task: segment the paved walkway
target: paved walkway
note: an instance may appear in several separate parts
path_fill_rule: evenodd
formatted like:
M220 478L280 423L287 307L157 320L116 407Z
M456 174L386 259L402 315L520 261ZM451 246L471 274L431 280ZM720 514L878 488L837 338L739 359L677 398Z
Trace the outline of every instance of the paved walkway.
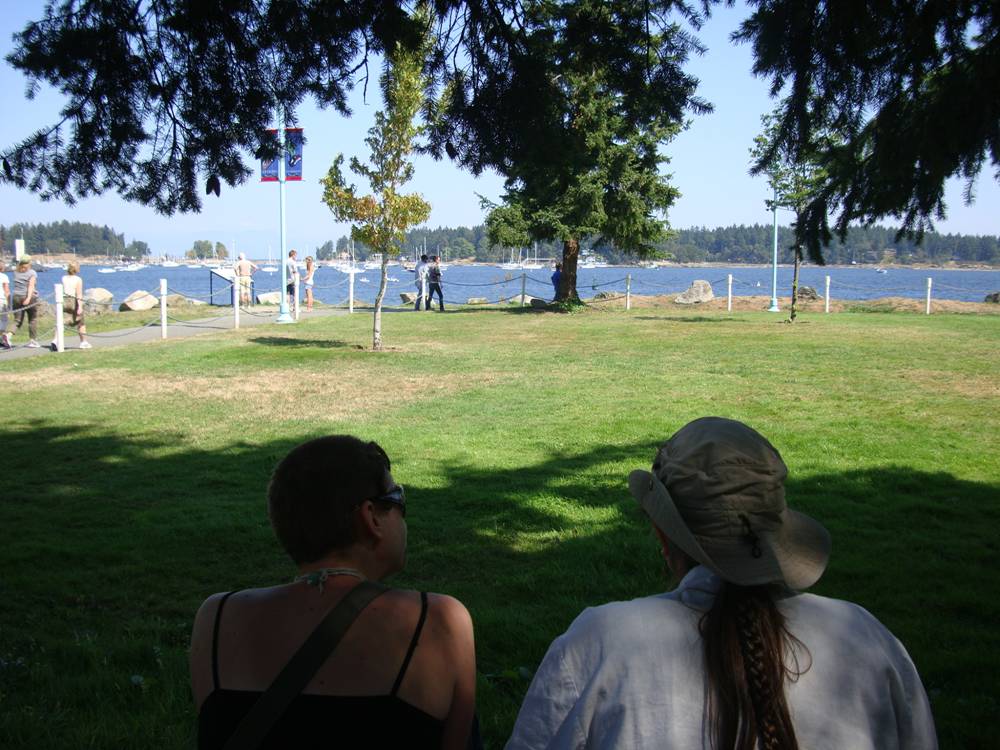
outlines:
M161 331L157 317L157 324L134 328L126 328L98 333L87 333L87 339L95 349L118 347L147 341L160 340ZM219 307L219 314L201 319L180 322L168 321L168 340L189 337L233 329L233 316L230 308ZM58 355L47 347L51 339L39 339L40 348L27 348L26 324L13 338L14 349L10 350L0 349L0 363L31 356ZM275 308L258 308L249 313L243 310L240 315L240 329L275 324L278 313ZM347 309L333 308L323 308L301 312L300 319L348 314ZM79 340L74 329L67 327L64 344L66 352L78 350ZM40 331L43 335L48 329L43 330L45 322L54 327L51 317L40 322ZM158 314L158 309L154 308L151 312Z

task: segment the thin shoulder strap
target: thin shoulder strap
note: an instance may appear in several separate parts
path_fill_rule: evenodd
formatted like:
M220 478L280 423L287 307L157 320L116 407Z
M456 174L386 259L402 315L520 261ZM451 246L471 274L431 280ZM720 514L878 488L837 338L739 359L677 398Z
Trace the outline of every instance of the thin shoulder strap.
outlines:
M216 612L213 629L212 651L211 654L213 685L213 690L219 690L218 649L222 610L228 599L235 592L231 591L224 594L220 601Z
M403 680L414 652L418 644L419 638L426 619L428 607L428 598L426 592L420 592L421 600L421 609L419 619L400 670L393 685L390 695L395 697Z
M351 625L369 603L389 589L385 586L371 581L362 581L349 592L324 618L289 661L271 685L258 699L252 708L244 717L225 745L223 750L253 750L259 747L273 726L290 704L301 692L333 651Z

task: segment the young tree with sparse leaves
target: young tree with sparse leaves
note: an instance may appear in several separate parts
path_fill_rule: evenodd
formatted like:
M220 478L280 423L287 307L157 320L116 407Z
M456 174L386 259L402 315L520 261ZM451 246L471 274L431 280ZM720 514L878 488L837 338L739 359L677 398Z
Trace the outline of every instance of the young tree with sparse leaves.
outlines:
M424 102L423 66L426 48L408 49L398 43L388 54L380 82L385 102L385 111L376 112L374 124L365 140L371 150L368 165L353 156L350 161L350 171L368 181L372 193L360 195L354 184L348 185L341 169L344 155L338 155L322 182L324 189L323 199L337 220L352 223L352 237L381 254L380 286L375 300L372 347L376 352L382 349L381 317L383 299L387 285L387 264L392 252L404 238L407 229L427 220L431 206L418 194L404 194L399 191L412 177L414 169L410 157L422 128L415 120ZM424 5L415 12L427 24L429 13Z
M827 133L813 134L811 141L815 150L790 150L780 139L780 110L761 117L763 130L754 140L754 146L750 152L753 160L767 176L774 197L766 201L768 209L783 208L793 211L795 215L794 227L798 228L806 208L819 192L827 175L819 159L818 150L835 141ZM793 276L789 322L796 320L799 273L803 255L803 245L800 234L796 232L793 250Z

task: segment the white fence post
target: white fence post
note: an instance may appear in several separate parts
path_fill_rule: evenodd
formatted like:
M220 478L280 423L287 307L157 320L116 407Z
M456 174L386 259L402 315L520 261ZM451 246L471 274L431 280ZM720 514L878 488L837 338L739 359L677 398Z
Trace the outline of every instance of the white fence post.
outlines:
M299 280L297 275L294 283L293 294L294 314L294 318L297 322L300 317L299 290Z
M525 306L526 282L526 273L522 273L522 278L520 306L523 307Z
M831 279L828 274L825 278L825 313L830 313L830 287Z
M232 286L233 312L234 317L233 322L234 329L239 329L240 325L240 303L241 291L239 277L234 276L234 281Z
M732 292L733 278L732 274L727 274L727 311L730 312L732 311Z
M167 339L167 279L160 279L160 313L161 339Z
M932 283L932 277L927 277L926 304L926 309L925 314L930 316L931 312L931 305Z
M60 282L54 285L55 299L55 337L56 351L60 352L64 352L64 332L63 299L63 286Z
M353 314L354 310L354 300L355 278L355 274L353 268L349 274L349 314Z
M631 282L631 275L627 273L626 280L626 285L625 308L628 312L631 308L631 294L630 290Z

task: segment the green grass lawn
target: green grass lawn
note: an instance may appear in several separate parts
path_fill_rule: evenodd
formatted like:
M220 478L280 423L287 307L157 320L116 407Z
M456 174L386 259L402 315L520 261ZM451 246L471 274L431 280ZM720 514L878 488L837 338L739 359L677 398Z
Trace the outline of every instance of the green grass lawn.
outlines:
M790 467L789 502L826 523L835 540L831 565L814 592L856 601L877 615L907 646L929 690L943 748L993 747L1000 694L1000 603L1000 317L877 313L805 314L794 327L769 314L643 310L560 314L497 310L385 314L386 352L369 352L371 315L340 316L172 341L4 362L0 377L7 404L0 428L5 483L0 502L0 731L3 748L179 748L192 746L195 718L187 684L186 652L193 613L210 592L287 581L295 573L269 532L264 505L265 484L275 462L296 443L322 434L348 432L381 442L393 460L394 476L408 488L409 566L393 583L455 594L468 605L476 624L480 715L489 747L503 746L532 671L551 642L585 606L666 589L656 546L624 485L629 469L648 466L658 444L691 418L712 414L745 420L774 442Z

